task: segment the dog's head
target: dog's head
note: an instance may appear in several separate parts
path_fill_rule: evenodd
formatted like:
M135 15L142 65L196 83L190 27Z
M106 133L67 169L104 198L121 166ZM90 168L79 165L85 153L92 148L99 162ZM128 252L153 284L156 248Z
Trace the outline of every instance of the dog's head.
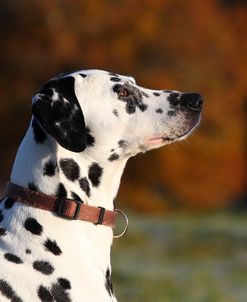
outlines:
M185 93L167 90L152 90L138 86L133 78L98 70L86 70L58 76L44 85L33 98L32 114L46 132L56 140L60 146L74 152L82 152L89 147L97 146L97 150L102 151L102 154L109 153L109 160L117 159L121 156L132 155L164 145L184 138L189 135L199 122L202 105L202 97L196 93Z

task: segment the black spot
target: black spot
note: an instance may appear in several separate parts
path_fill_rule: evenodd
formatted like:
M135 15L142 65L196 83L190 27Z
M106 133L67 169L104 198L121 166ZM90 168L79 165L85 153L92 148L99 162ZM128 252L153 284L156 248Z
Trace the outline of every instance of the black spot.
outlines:
M52 285L51 292L55 300L55 301L60 302L70 302L71 300L69 296L68 292L66 292L66 288L65 290L62 285L59 283L57 283Z
M114 152L115 150L116 149L111 149L111 152Z
M87 75L82 73L79 73L80 76L84 78L88 76Z
M153 92L153 95L158 97L159 95L160 97L160 93L156 92Z
M148 106L145 104L143 103L139 105L139 109L143 112L147 110Z
M119 147L122 148L126 146L127 144L125 140L119 140L118 143Z
M33 191L36 191L37 193L38 190L36 185L32 182L31 182L29 183L28 184L28 188Z
M92 163L90 167L89 168L88 176L93 186L96 187L100 184L100 180L103 172L103 168L101 167L96 163Z
M0 236L4 236L8 233L7 232L4 228L0 228Z
M57 242L55 241L56 240L52 241L49 239L47 239L44 244L44 245L48 251L49 251L55 255L56 255L56 256L61 254L62 252L58 245L57 246Z
M54 269L50 263L46 261L35 261L33 264L33 268L38 271L46 275L49 275L53 273Z
M173 110L169 110L167 113L168 116L171 117L176 115L176 112Z
M47 288L42 285L39 287L38 291L38 295L42 302L50 302L54 301L59 302L71 302L71 300L67 291L67 290L71 289L70 283L67 279L61 278L59 278L57 283L53 283L51 287L49 288Z
M10 253L5 253L7 254L4 254L5 259L16 264L22 264L23 262L19 257L15 255Z
M163 90L163 92L168 93L172 93L174 91L172 90Z
M49 290L45 287L41 285L38 290L38 296L42 302L51 302L53 301L53 297Z
M172 94L171 92L167 98L168 103L169 102L171 106L175 106L176 107L179 103L179 98L178 100L179 95L180 94L176 93L173 92Z
M37 235L41 235L42 231L43 233L43 228L41 224L39 224L35 218L27 218L24 224L24 227L33 234Z
M67 289L71 289L71 286L70 281L64 278L59 278L58 281L61 286L66 290Z
M59 183L56 193L56 196L60 198L66 198L67 196L67 192L63 184L61 183Z
M122 80L118 77L111 77L110 80L114 82L118 82Z
M4 211L0 210L0 222L2 222L4 218L3 212Z
M30 249L26 249L26 254L31 254L31 250Z
M41 285L38 290L38 295L42 302L50 302L54 301L61 302L71 302L71 300L67 291L65 291L71 289L70 283L67 279L61 278L59 278L57 283L53 283L51 287L49 289Z
M72 192L71 193L72 199L79 201L82 203L84 202L81 200L81 199L76 193Z
M82 190L86 193L89 198L90 194L90 186L88 181L86 177L79 179L79 183Z
M56 166L52 161L48 161L45 163L44 170L44 175L50 176L54 176L55 174Z
M12 288L5 280L1 279L0 280L0 291L4 297L5 296L7 299L11 299L11 301L9 302L23 302L23 300L17 296L13 289Z
M38 123L36 119L33 119L32 124L33 131L35 140L37 144L43 143L45 140L47 136L46 134Z
M112 87L112 88L115 93L118 93L119 91L123 86L124 85L118 84L117 84Z
M119 115L117 110L115 109L112 111L114 115L118 117Z
M79 165L72 159L66 158L68 159L61 159L59 163L62 170L65 175L69 180L74 181L79 178L80 170Z
M158 108L157 110L156 108L156 113L158 113L162 114L163 112L164 111L160 108Z
M5 209L9 209L12 208L13 204L14 206L15 201L13 199L9 198L7 198L7 200L5 202Z
M136 109L136 107L133 101L130 100L126 105L126 111L128 114L132 114L135 113Z
M136 108L138 108L143 112L147 110L148 106L146 104L142 103L140 103L137 105L135 101L130 99L127 103L126 106L126 112L130 114L132 114L136 112Z
M87 126L86 128L87 142L87 146L90 146L88 147L93 146L94 146L95 142L95 138L90 134L90 130Z
M109 268L108 268L106 272L105 279L105 285L107 292L108 290L109 295L112 295L113 293L113 288L112 284L111 275Z
M111 155L110 156L108 159L110 161L118 160L119 159L119 155L116 153L114 153Z

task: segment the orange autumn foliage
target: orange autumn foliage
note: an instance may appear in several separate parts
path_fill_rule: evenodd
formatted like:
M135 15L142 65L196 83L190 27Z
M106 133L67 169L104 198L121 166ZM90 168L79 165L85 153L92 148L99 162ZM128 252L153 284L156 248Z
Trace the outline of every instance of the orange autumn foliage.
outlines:
M205 102L201 126L186 142L178 143L133 159L129 163L118 198L120 203L126 203L130 206L141 211L160 212L183 208L200 210L226 207L246 192L245 172L246 134L245 126L247 94L247 50L246 35L247 7L243 1L217 0L202 1L192 0L184 1L178 0L102 1L98 0L86 1L75 0L71 1L4 1L0 2L1 46L1 87L0 91L1 103L0 115L2 147L0 151L0 162L1 166L0 179L2 184L9 179L9 173L16 149L28 123L30 112L31 95L44 81L60 72L82 68L100 68L135 76L139 84L147 87L202 92Z

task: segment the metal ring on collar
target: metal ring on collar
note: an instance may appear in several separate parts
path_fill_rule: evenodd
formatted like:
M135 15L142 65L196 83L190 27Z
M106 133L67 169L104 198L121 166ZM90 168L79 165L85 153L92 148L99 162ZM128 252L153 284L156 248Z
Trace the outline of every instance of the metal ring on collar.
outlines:
M114 235L112 236L115 238L119 238L123 236L124 236L127 231L129 222L128 223L128 218L126 214L122 211L119 209L115 209L115 211L119 213L123 218L125 223L125 226L123 230L120 234Z

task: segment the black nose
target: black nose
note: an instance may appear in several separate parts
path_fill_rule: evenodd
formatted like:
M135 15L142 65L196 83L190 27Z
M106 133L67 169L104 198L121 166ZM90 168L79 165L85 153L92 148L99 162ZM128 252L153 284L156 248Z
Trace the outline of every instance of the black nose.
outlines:
M202 109L203 101L202 96L200 94L196 93L183 93L179 99L180 106L181 105L186 106L190 108L192 110L200 110Z

